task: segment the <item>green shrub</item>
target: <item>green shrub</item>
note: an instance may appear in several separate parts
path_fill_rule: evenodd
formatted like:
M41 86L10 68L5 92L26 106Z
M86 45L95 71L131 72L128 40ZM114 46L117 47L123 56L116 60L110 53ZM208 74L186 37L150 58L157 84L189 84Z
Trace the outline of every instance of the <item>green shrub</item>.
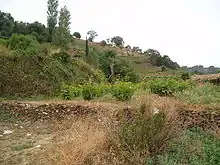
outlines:
M130 82L118 82L112 86L112 95L117 98L117 99L121 101L125 101L130 100L133 95L135 91L135 89L134 84L133 84Z
M61 52L52 54L54 55L53 56L53 57L59 60L64 63L69 63L71 61L70 54L68 52L64 51Z
M114 157L121 163L118 164L123 164L127 165L131 164L138 165L146 164L147 158L152 157L158 154L164 153L169 145L172 141L180 132L176 123L176 118L163 111L160 111L156 114L152 112L152 107L148 100L143 100L139 105L137 109L122 111L119 115L119 127L115 131L110 133L110 141L112 145L113 153L115 153Z
M34 36L28 35L27 36L19 34L15 34L13 35L12 35L8 42L8 45L10 49L18 52L25 55L35 55L39 53L39 44L37 40Z
M177 164L180 165L184 164L201 165L213 165L220 164L220 140L219 138L215 136L202 131L200 129L194 128L190 130L188 130L180 137L173 140L173 141L167 149L166 153L157 156L157 164L154 160L154 163L148 163L148 164L169 165ZM152 159L151 162L153 162Z
M74 86L63 84L61 88L61 90L60 94L62 98L62 99L66 100L70 100L76 97L79 97L81 94L82 90L80 86L78 85L79 86Z
M7 46L8 42L6 39L4 39L0 38L0 45L2 45Z
M83 85L82 88L82 96L84 100L91 100L95 98L96 96L96 91L97 93L95 86L91 83L87 83Z
M136 85L136 89L138 90L142 90L143 91L144 90L145 91L149 89L149 83L143 81L137 84Z
M172 79L158 79L150 81L149 85L151 92L156 93L154 94L158 94L162 96L170 96L174 94L176 92L181 92L189 87L188 83L187 82L179 81Z
M109 93L111 89L111 86L110 85L102 84L97 84L96 86L95 84L96 96L97 97L101 97Z
M190 74L188 73L183 73L181 76L181 77L183 80L187 80L190 79Z

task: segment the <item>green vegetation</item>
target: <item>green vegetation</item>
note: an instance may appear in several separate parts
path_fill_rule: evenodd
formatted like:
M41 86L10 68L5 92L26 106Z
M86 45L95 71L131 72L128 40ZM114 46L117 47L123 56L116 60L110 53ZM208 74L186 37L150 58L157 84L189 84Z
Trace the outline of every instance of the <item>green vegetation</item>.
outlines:
M145 163L148 157L154 157L154 156L165 152L167 148L174 138L176 138L179 133L178 125L174 122L176 122L175 118L166 113L167 112L162 111L155 113L152 111L151 104L148 100L144 100L140 103L139 107L135 110L122 111L120 114L120 122L119 127L114 131L116 132L111 132L110 140L112 145L113 151L119 164L135 164L140 165Z
M9 114L5 109L1 108L0 109L0 122L9 122L18 121L18 120L15 115Z
M218 104L220 101L220 88L217 86L209 84L204 84L206 85L199 86L193 87L195 88L190 88L187 90L186 90L183 92L176 93L175 96L176 97L179 99L189 103L196 104Z
M28 142L26 143L21 145L13 146L11 148L12 151L19 151L30 148L34 147L33 143L32 142Z
M182 92L188 88L190 87L188 82L180 81L173 79L158 79L154 80L151 80L149 83L149 87L152 93L158 94L162 96L171 96L175 93L178 92Z
M166 153L157 156L157 164L161 165L168 164L172 165L174 164L178 164L207 165L213 165L220 164L220 159L219 161L220 153L220 139L217 137L213 135L204 132L199 129L193 128L195 129L188 130L180 137L172 141L167 149ZM147 164L155 164L154 160L153 159L149 159Z
M135 89L134 84L133 84L130 82L117 82L112 88L112 95L119 100L124 101L130 100L133 95L135 91Z
M158 112L152 111L152 107L150 102L146 100L142 100L137 109L122 111L119 116L119 126L113 131L115 132L110 132L110 138L109 138L112 150L115 156L115 161L120 164L136 164L138 165L143 164L152 165L156 164L160 165L171 164L169 165L178 164L187 164L198 165L202 164L207 165L214 165L220 163L219 156L220 158L220 140L217 136L207 132L202 131L200 128L193 128L185 130L181 128L178 124L177 119L175 115L162 110Z

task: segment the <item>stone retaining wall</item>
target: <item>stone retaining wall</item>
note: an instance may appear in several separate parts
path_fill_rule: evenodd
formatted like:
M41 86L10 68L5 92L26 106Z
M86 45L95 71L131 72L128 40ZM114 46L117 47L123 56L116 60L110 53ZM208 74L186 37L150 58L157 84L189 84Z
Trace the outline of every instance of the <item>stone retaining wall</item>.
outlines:
M86 105L70 104L61 104L57 103L43 104L34 104L11 102L2 102L4 103L0 103L0 108L8 113L23 119L39 120L58 119L62 119L68 115L82 115L93 114L97 112L97 108L91 107Z

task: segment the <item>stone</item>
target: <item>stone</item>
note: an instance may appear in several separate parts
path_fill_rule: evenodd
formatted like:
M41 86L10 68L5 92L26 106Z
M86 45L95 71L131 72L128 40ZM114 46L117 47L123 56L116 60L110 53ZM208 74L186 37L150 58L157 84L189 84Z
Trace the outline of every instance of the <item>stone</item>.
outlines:
M14 132L10 130L4 130L3 132L3 136L4 135L12 134Z

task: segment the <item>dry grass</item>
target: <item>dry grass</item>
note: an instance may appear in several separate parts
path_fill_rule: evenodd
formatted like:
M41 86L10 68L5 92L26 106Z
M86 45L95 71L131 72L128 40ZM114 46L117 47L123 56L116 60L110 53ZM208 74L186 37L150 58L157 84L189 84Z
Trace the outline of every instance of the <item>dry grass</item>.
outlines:
M94 154L105 146L106 136L102 128L98 122L87 118L83 119L75 119L77 120L70 119L66 121L56 123L54 129L56 135L51 145L45 149L38 160L37 164L41 164L50 165L79 165L84 164L88 159L87 157L94 153Z

